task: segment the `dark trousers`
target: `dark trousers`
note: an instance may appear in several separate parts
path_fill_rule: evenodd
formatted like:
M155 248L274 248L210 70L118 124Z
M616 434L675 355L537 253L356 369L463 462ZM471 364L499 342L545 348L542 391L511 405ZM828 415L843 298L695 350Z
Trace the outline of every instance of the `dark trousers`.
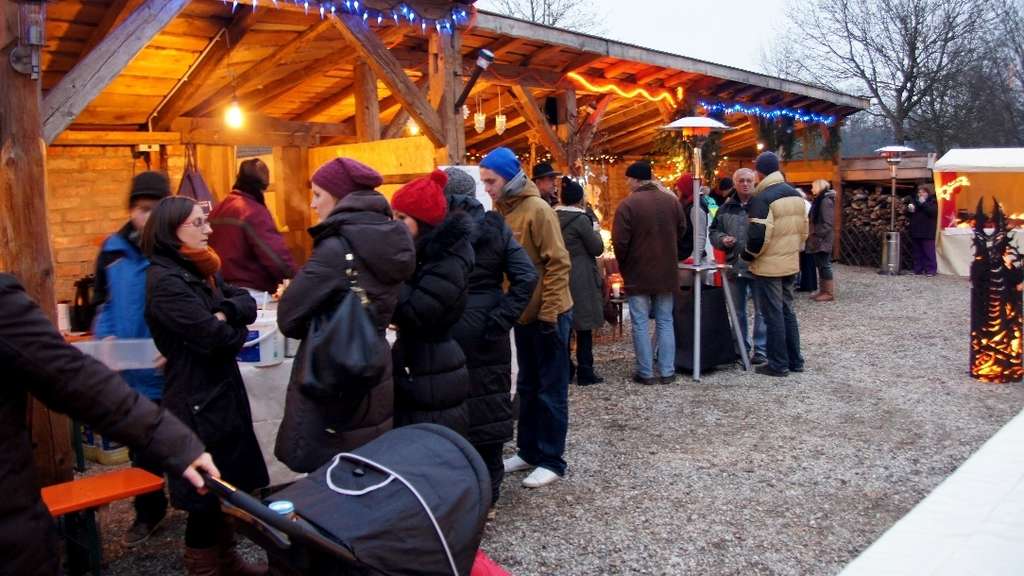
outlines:
M166 515L168 503L164 488L160 490L136 496L133 502L135 513L135 521L152 525L161 520ZM140 468L157 476L164 476L162 467L141 457L137 451L131 449L129 453L133 468ZM153 401L159 405L160 401Z
M818 282L816 264L813 254L805 252L800 252L799 261L800 265L799 280L799 284L796 290L803 292L811 292L818 289Z
M211 548L219 544L221 531L225 521L222 511L218 508L194 512L189 512L186 519L185 540L186 546L190 548L201 549Z
M755 276L755 284L756 304L764 318L767 336L767 352L768 366L773 370L782 372L803 367L804 361L800 351L799 328L793 305L793 298L795 275L783 277L773 277Z
M518 456L532 465L546 468L560 475L565 475L566 464L563 458L568 424L568 399L569 365L568 342L572 321L572 311L559 316L554 334L544 334L541 329L542 324L538 322L515 327L515 334L519 368L516 393L519 397L520 407L517 434Z
M474 444L490 474L491 485L492 507L496 504L500 496L500 490L504 475L503 455L503 443L497 441L496 443L478 444Z
M924 239L918 238L912 238L913 266L915 274L937 274L937 265L935 251L935 240L928 238Z
M591 378L594 376L593 341L593 334L591 330L578 330L573 332L575 336L576 352L576 371L571 370L570 373L574 372L586 378ZM572 365L571 352L572 344L567 345L570 352L570 365Z
M821 280L833 280L834 276L832 266L832 256L831 252L815 252L813 256L818 275Z

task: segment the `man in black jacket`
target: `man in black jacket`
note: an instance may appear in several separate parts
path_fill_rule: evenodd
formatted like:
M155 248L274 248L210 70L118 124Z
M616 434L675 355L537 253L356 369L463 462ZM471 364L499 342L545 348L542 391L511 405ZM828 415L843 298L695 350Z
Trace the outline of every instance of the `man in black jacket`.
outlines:
M218 471L198 438L180 421L131 389L115 373L66 343L13 276L0 273L0 371L5 375L0 391L0 491L4 496L0 501L0 574L35 575L55 575L60 573L57 538L52 519L41 499L33 468L33 449L26 414L30 395L56 410L91 425L111 438L144 452L152 462L162 462L170 474L181 474L199 489L203 485L199 469L219 477Z
M935 252L935 241L938 209L936 200L931 191L931 186L923 185L919 187L914 201L907 205L907 209L910 214L910 224L909 228L912 244L914 273L918 275L925 274L933 277L937 271L937 266Z

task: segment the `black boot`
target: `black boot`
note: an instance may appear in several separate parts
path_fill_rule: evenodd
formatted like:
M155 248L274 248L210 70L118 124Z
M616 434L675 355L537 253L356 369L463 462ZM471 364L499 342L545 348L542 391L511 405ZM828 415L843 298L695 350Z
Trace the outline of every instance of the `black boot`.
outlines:
M577 384L583 386L598 384L603 383L604 379L598 375L597 375L592 366L590 367L585 367L581 366L579 369Z

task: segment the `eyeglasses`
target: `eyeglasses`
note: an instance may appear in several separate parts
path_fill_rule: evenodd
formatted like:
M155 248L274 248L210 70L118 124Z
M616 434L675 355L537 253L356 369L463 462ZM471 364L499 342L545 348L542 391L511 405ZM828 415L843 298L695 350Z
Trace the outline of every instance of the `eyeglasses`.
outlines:
M209 225L209 221L204 218L197 218L191 221L187 221L181 225L187 225L192 226L198 229L202 229Z

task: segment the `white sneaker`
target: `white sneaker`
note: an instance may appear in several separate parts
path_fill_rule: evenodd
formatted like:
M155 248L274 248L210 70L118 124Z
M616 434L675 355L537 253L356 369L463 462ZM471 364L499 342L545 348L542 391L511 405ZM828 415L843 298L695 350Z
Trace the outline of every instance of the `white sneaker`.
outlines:
M503 461L504 470L506 474L526 470L532 467L531 465L517 455Z
M525 478L522 483L524 487L531 488L539 488L555 482L561 478L559 475L552 471L542 467L536 467L530 475Z

